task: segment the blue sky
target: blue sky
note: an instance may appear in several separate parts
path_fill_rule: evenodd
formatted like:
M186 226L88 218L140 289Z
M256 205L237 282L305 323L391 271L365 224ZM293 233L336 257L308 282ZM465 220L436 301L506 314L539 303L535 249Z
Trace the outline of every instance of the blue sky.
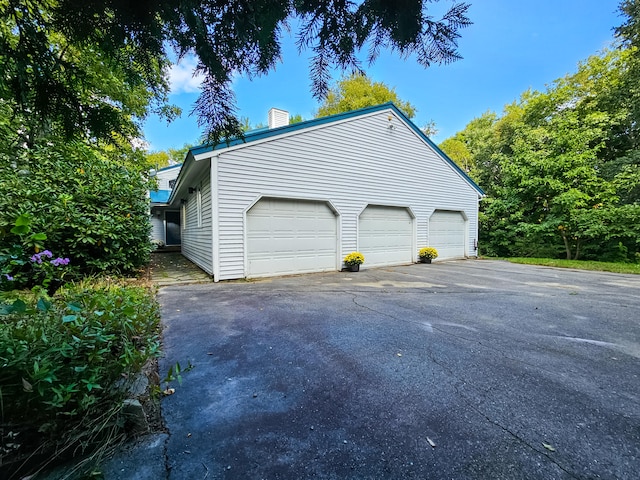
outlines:
M400 98L413 104L418 110L413 122L421 126L433 119L439 132L431 138L437 143L463 129L468 122L488 110L501 112L504 105L515 100L528 88L542 90L554 80L574 71L578 63L609 45L613 39L613 28L624 21L617 10L618 0L468 0L471 5L469 15L474 24L460 32L459 51L463 59L448 65L423 68L412 59L402 60L389 53L383 54L374 65L365 69L372 79L394 87ZM283 38L282 62L269 75L250 80L239 77L234 83L239 115L250 118L252 124L266 123L269 108L276 107L311 119L320 104L310 94L308 52L297 53L293 33ZM186 143L197 144L201 134L195 116L188 116L198 95L198 80L192 77L192 66L188 61L173 69L171 76L172 92L169 100L183 109L182 117L168 125L154 117L148 119L142 128L151 151L179 147ZM449 0L441 0L442 5L447 5ZM337 72L333 80L340 78Z

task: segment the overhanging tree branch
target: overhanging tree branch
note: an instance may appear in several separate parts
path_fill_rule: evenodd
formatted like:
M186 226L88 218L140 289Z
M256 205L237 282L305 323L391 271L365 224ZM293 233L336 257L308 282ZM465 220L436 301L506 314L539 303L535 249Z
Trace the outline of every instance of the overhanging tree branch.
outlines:
M438 21L430 16L434 0L365 0L357 2L345 0L140 0L133 2L118 0L14 0L4 4L0 13L5 20L18 9L25 12L4 25L4 32L22 31L26 49L20 49L5 39L0 56L0 67L11 66L7 73L17 80L2 89L3 98L10 98L24 108L35 108L40 117L52 117L64 127L68 134L93 135L110 135L77 111L89 112L94 107L105 115L113 101L109 94L96 97L84 89L65 88L70 82L48 63L48 48L61 40L79 50L99 51L102 59L115 65L118 75L131 85L143 85L150 93L150 99L160 103L166 101L167 84L161 73L168 63L164 45L170 45L180 58L193 51L199 58L199 69L205 76L202 93L194 108L209 142L216 142L227 136L241 134L240 122L231 120L235 115L235 101L231 87L232 76L240 74L250 77L267 73L280 60L282 31L288 27L290 19L301 19L301 27L297 34L299 50L310 49L314 54L310 71L312 93L320 99L326 95L331 72L333 68L362 72L359 58L363 49L368 51L368 62L374 62L381 48L391 48L404 57L415 55L418 62L426 67L434 63L447 63L460 58L457 48L458 31L471 23L467 16L468 4L456 1ZM84 70L71 63L67 69L80 79ZM127 134L130 125L121 124L121 133ZM33 99L28 95L33 91L39 92Z

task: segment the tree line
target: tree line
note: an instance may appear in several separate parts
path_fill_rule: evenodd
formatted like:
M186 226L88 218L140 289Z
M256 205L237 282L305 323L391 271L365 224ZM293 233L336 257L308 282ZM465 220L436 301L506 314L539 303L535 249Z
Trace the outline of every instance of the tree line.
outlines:
M639 1L625 0L619 5L626 22L615 30L615 44L580 63L576 71L551 83L545 91L525 91L518 100L506 106L500 115L489 111L474 119L461 131L441 143L440 147L486 191L487 196L481 203L480 234L481 253L494 256L563 257L570 259L596 259L606 261L640 261L640 54Z

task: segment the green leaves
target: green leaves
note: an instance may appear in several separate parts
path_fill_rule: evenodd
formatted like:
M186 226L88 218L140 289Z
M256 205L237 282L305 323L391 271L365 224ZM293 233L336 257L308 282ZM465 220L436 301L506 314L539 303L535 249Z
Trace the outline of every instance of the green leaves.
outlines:
M23 213L16 218L15 225L10 231L10 232L16 235L24 235L30 232L31 228L32 215Z
M139 134L135 120L145 117L150 102L164 103L168 88L162 72L167 60L161 48L153 49L151 43L143 45L134 38L123 38L124 31L116 32L107 26L115 20L103 6L100 14L93 17L89 14L73 23L66 23L67 16L77 13L77 4L63 0L53 0L44 2L4 2L0 5L3 33L1 39L0 67L6 75L0 84L4 99L12 103L22 124L21 138L30 146L53 130L59 132L66 138L91 138L116 142L121 138L133 138Z
M127 149L116 150L78 142L66 143L57 138L55 144L39 144L16 158L19 168L14 168L10 162L0 162L0 178L4 179L0 186L0 230L6 232L0 243L0 255L8 245L20 243L25 247L22 257L28 259L36 249L43 250L45 246L57 255L71 259L71 266L83 269L83 273L104 271L131 272L147 262L151 246L148 240L149 230L146 165L136 153ZM29 171L28 175L21 175L22 170Z
M4 304L0 305L0 315L21 314L25 313L27 310L27 305L24 301L20 299L16 299L13 303L9 304Z
M119 394L119 390L106 388L125 376L132 375L139 370L149 357L159 355L158 322L158 310L150 292L143 289L110 284L92 286L84 281L75 286L67 288L51 301L40 298L18 299L1 306L0 318L0 383L2 387L4 419L9 422L26 418L35 423L57 424L61 431L66 431L68 421L77 421L85 416L100 415L101 410L90 412L93 405L115 402Z
M39 298L37 302L36 307L39 311L44 312L45 312L49 311L52 306L52 303L48 301L43 298Z
M178 59L194 52L198 55L197 70L205 76L195 110L209 142L218 143L227 137L241 135L241 124L235 116L236 105L232 87L233 75L253 76L265 74L281 59L281 38L293 19L299 20L298 47L312 52L311 68L312 93L320 99L327 94L331 70L360 71L362 50L367 48L368 63L373 63L383 48L395 49L403 58L412 56L422 65L445 64L459 59L457 44L460 30L472 24L467 16L469 4L455 2L443 9L439 18L433 14L432 2L413 1L397 2L338 2L266 0L241 0L230 2L187 0L179 2L145 2L143 7L126 2L79 2L75 0L53 0L44 2L1 2L0 68L4 75L0 85L3 96L15 104L25 124L23 141L31 142L52 127L67 137L116 141L138 137L137 120L144 118L150 108L171 118L177 113L176 108L166 104L169 87L164 73L169 64L165 50L166 45L172 46Z
M380 82L375 82L362 74L353 74L341 79L334 88L330 89L323 103L318 110L317 117L321 117L381 104L392 101L410 118L414 117L416 112L414 107L409 103L400 100L393 88L391 88Z
M471 122L464 130L442 143L459 162L469 166L471 175L490 196L481 203L481 253L502 256L564 256L569 259L590 258L605 260L634 261L640 248L640 226L621 212L640 208L640 162L637 123L633 118L633 105L622 89L631 70L632 52L622 49L605 51L582 62L577 71L553 82L545 92L528 91L522 94L520 101L506 106L501 118L489 112Z

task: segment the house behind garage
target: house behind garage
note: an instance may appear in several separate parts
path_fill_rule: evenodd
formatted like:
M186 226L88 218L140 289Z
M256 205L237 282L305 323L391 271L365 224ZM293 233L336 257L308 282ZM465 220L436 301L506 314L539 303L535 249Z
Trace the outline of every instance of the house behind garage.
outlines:
M182 253L217 280L341 270L343 257L349 252L360 251L366 258L364 268L416 262L419 247L436 246L442 259L462 258L477 255L478 203L484 192L441 151L392 102L377 106L289 125L287 112L272 110L269 116L270 129L246 133L245 138L218 145L192 148L186 158L164 210L179 212Z
M178 247L181 243L180 211L179 207L171 207L168 202L173 188L181 168L182 164L176 164L152 172L152 176L156 177L157 185L157 189L149 192L150 202L150 219L151 227L150 240L160 242L160 245Z

